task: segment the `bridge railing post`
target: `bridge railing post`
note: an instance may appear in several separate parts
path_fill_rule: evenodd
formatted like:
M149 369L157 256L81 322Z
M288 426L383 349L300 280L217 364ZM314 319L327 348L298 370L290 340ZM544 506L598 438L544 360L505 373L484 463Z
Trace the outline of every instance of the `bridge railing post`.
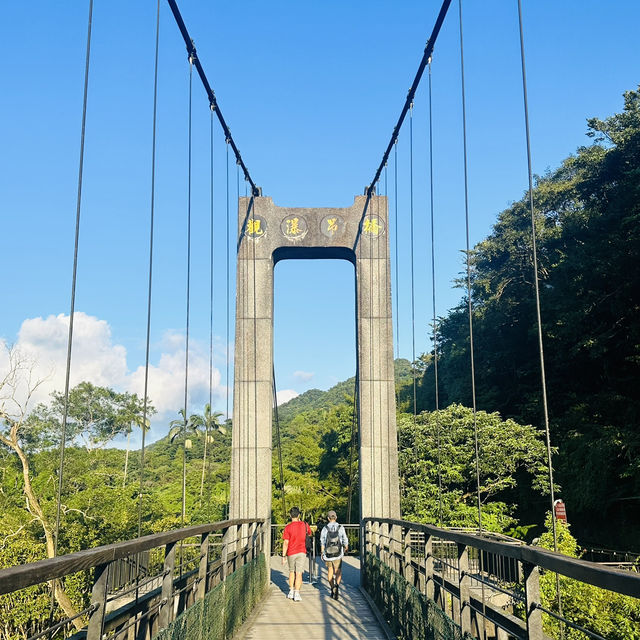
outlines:
M470 586L471 580L469 570L469 549L465 544L457 543L458 561L459 602L460 625L462 632L471 634L472 627L471 622L470 591Z
M390 562L388 563L391 568L398 573L401 572L402 540L402 527L398 525L392 525L390 529L390 538L389 542L390 554Z
M102 636L103 632L104 621L106 613L106 599L108 586L109 564L102 564L95 567L94 582L92 590L91 602L94 608L90 615L87 630L87 640L100 640Z
M208 579L209 550L210 533L207 532L202 535L200 551L200 557L198 579L197 600L203 600L209 588Z
M221 573L222 581L225 581L228 574L230 573L229 568L229 559L230 551L236 547L237 527L235 524L226 529L223 535L222 542L221 569Z
M247 556L251 553L249 546L250 542L249 529L249 525L245 523L241 525L240 530L240 546L241 560L240 565L235 564L235 570L247 563L248 559Z
M381 559L380 540L380 523L377 521L373 521L372 526L372 533L371 537L372 545L372 551L378 559Z
M360 529L360 564L362 569L361 574L361 585L363 588L368 581L365 575L367 570L367 565L366 561L367 555L370 551L370 532L371 524L369 521L363 522L361 520Z
M412 585L414 585L414 578L412 564L412 542L411 544L412 530L408 526L405 531L403 543L404 547L403 560L403 577Z
M427 598L433 600L434 598L434 569L433 546L433 537L429 534L425 534L424 562L425 574L425 594Z
M160 629L166 628L173 619L173 582L175 566L177 543L173 542L165 545L165 557L161 593L161 601L158 619Z
M523 566L525 593L526 619L527 627L527 636L529 640L542 640L543 636L542 619L542 612L537 606L540 602L539 570L537 566L527 562L523 562Z

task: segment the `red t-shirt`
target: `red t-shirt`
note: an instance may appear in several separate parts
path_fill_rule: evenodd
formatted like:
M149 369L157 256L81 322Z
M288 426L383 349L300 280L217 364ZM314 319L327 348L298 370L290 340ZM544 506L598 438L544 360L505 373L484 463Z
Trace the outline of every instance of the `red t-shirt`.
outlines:
M283 540L289 540L289 545L287 551L288 556L300 553L306 553L306 549L305 540L307 532L311 535L311 531L308 524L303 521L295 521L289 523L285 528L283 532Z

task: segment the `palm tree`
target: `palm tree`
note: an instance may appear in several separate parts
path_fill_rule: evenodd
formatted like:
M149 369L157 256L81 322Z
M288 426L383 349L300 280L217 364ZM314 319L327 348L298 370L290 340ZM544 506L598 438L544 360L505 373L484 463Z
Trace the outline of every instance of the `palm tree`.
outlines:
M187 420L185 410L181 408L178 412L182 419L177 419L170 422L170 428L168 436L171 444L181 434L183 434L183 449L182 496L181 519L181 525L184 526L186 514L186 450L191 448L193 442L186 436L190 431L194 436L199 434L197 422L198 416L192 415Z
M213 437L210 432L215 430L222 434L226 434L226 428L220 424L219 419L223 414L220 412L212 412L210 404L208 402L205 406L203 415L192 416L197 422L198 426L203 427L205 431L204 436L204 448L200 490L200 503L202 503L203 492L208 443L213 441Z
M128 462L130 450L130 438L134 424L146 432L150 429L150 422L148 418L145 419L143 415L140 411L141 407L132 402L129 408L130 408L131 412L128 417L127 434L127 440L125 460L123 483L121 487L125 488L128 470ZM152 406L147 407L147 414L151 415L156 412Z
M180 419L172 420L169 425L170 429L168 436L171 444L182 432L184 436L184 445L185 449L191 449L192 445L192 441L191 438L187 437L190 433L191 436L197 436L201 435L199 429L202 417L196 414L192 414L188 419L185 419L185 413L184 409L180 409L178 412L181 417Z

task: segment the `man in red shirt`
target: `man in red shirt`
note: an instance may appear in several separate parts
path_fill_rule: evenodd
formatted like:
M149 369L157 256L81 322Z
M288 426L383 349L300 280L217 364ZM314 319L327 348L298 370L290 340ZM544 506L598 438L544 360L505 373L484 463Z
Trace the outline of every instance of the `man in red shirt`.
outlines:
M306 534L311 535L311 531L309 525L300 519L300 510L296 507L292 507L289 513L292 521L286 526L283 532L283 541L282 564L285 565L285 558L288 562L289 568L289 583L290 589L287 597L297 602L301 601L300 590L306 558Z

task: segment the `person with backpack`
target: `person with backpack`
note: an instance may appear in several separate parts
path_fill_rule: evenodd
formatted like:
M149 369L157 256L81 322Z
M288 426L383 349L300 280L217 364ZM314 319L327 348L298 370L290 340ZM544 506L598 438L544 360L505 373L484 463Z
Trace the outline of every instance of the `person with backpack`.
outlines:
M292 521L286 526L283 532L283 539L282 564L288 561L289 569L289 584L290 588L287 598L291 599L296 602L301 601L300 591L307 552L307 548L306 541L308 536L312 536L311 530L308 524L300 519L300 511L298 507L292 507L289 512Z
M344 527L337 522L337 513L332 510L327 513L328 523L322 530L320 538L321 552L321 557L325 561L327 569L327 575L332 598L338 601L339 595L339 587L342 576L342 559L345 553L348 549L348 539Z

